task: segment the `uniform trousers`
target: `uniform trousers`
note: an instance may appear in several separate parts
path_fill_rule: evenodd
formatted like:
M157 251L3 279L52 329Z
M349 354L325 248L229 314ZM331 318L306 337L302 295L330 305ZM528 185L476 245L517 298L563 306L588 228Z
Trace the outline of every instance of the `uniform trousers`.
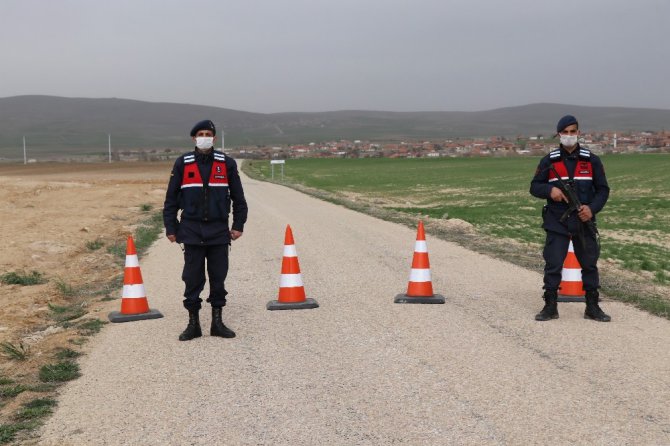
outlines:
M562 234L551 231L546 231L546 238L543 255L545 261L544 276L544 289L554 291L558 290L561 282L563 265L566 258L571 237L566 234ZM572 239L575 255L581 267L582 282L585 291L596 291L599 287L599 275L597 265L600 251L596 237L587 230L584 230L584 244L579 236L573 236Z
M202 301L200 295L206 282L205 271L206 267L210 291L207 301L214 307L222 307L226 305L226 291L224 285L228 270L228 262L229 244L211 245L202 245L184 244L184 267L181 279L185 282L184 307L189 310L200 310Z

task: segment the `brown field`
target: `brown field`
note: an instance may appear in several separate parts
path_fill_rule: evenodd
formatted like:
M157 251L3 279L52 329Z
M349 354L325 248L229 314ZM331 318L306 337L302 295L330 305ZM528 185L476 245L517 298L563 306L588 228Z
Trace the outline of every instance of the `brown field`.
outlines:
M118 287L102 293L82 293L77 290L104 290L106 285L123 275L123 268L106 249L109 245L124 244L127 237L148 214L142 207L151 206L153 210L161 209L172 163L67 164L63 163L16 165L0 164L0 205L3 217L0 223L0 239L2 247L0 274L39 271L47 280L46 284L28 286L0 284L0 342L24 347L28 352L27 359L19 361L0 351L0 377L27 386L39 384L38 373L41 365L58 362L53 356L59 349L68 348L78 351L85 347L86 338L77 326L78 322L93 319L107 320L107 311L119 310L120 300L108 301L103 298L120 298ZM11 422L12 415L20 405L32 399L46 397L42 392L25 391L14 398L0 398L0 424ZM79 306L85 314L66 324L58 323L49 305L63 307ZM100 249L89 249L87 243L97 241L103 244Z

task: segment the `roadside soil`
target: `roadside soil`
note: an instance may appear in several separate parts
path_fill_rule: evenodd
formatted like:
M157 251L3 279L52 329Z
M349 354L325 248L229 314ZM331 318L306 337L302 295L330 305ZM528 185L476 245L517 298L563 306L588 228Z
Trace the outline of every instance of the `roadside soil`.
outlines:
M233 243L226 287L229 293L223 320L238 334L234 340L209 337L210 311L200 312L204 336L185 343L176 339L187 318L179 297L183 259L180 249L161 237L140 261L151 305L165 317L128 324L108 324L89 344L87 355L80 360L82 376L59 389L58 405L39 433L39 446L118 445L425 445L670 444L670 355L667 345L670 321L641 312L629 305L605 299L602 308L613 317L610 324L583 319L584 304L560 304L560 319L542 323L533 320L542 303L539 297L541 274L427 235L433 289L446 298L443 305L396 305L393 298L406 290L417 229L348 210L286 188L245 178L243 182L250 211L243 237ZM320 305L314 310L268 311L266 305L278 295L286 224L292 228L306 294Z
M23 349L28 352L26 360L11 359L5 352L0 352L0 377L28 386L39 384L38 373L42 365L58 362L53 356L61 349L67 348L77 351L85 349L86 337L77 326L78 322L98 318L107 322L106 311L118 310L119 301L107 301L120 298L118 287L108 287L123 278L123 265L108 252L108 247L125 243L127 236L133 233L137 224L161 207L172 163L135 163L96 164L40 163L24 165L0 164L0 242L2 246L0 261L0 276L12 272L27 274L37 270L46 280L45 284L27 286L0 284L0 341ZM13 415L22 404L35 398L45 398L45 393L26 391L13 398L0 398L0 424L11 423ZM65 324L57 322L50 307L81 307L82 316Z
M250 381L242 386L240 392L246 389L249 401L239 396L239 407L254 409L263 406L253 399L262 391L254 387L259 382L267 382L276 371L272 365L281 362L285 370L290 370L295 358L299 364L313 364L305 373L305 379L321 374L326 378L328 373L306 358L320 357L327 358L326 365L336 367L342 360L336 355L341 341L362 358L374 352L392 353L393 343L369 351L358 335L350 335L358 330L368 330L363 339L380 343L395 336L417 370L409 368L397 361L393 362L397 376L411 376L425 369L424 365L429 364L444 377L450 373L445 364L461 367L454 376L466 376L481 365L479 356L461 366L459 361L470 354L471 348L457 352L445 363L434 360L445 353L437 350L424 356L421 343L417 339L433 340L435 349L450 345L459 334L456 329L463 320L472 321L471 336L482 336L482 348L513 340L517 350L508 356L529 361L528 355L541 361L555 356L556 368L541 364L545 373L559 373L564 390L586 384L593 392L593 399L586 402L582 415L599 406L606 396L600 393L605 381L589 381L575 386L573 380L580 376L599 376L609 359L605 358L599 363L582 365L587 354L597 354L601 350L618 358L631 347L623 341L610 348L608 343L613 340L618 329L625 329L625 338L639 332L641 338L652 339L649 347L640 354L640 358L633 357L622 367L616 367L608 373L617 373L622 382L632 382L637 372L633 366L649 363L643 370L656 371L660 377L667 368L667 353L659 353L658 344L667 338L667 322L636 313L626 306L609 302L607 308L621 324L601 326L597 324L582 325L581 308L569 307L562 314L561 325L536 325L532 319L534 312L540 308L538 277L510 265L493 261L432 239L431 262L434 258L437 265L449 263L447 278L434 271L437 285L459 286L448 294L452 304L449 308L454 314L429 319L417 327L415 321L399 316L397 307L391 307L387 319L381 319L377 312L386 311L386 297L367 302L373 295L368 289L363 300L366 312L356 310L359 301L335 308L331 302L332 315L328 313L331 330L323 332L315 346L306 342L305 351L295 352L296 358L280 354L272 343L257 343L252 341L262 338L261 333L274 332L276 339L282 339L288 325L270 325L264 307L265 301L276 293L277 264L283 226L288 222L296 222L301 242L301 263L305 257L305 265L324 265L320 275L312 271L312 277L320 278L313 281L310 292L324 304L331 298L330 289L345 290L342 296L356 296L354 289L365 287L358 278L360 271L346 268L348 261L336 266L343 270L335 274L330 270L334 267L324 262L321 255L324 247L337 258L346 258L346 253L356 252L374 241L368 227L383 227L388 233L384 240L394 240L394 249L376 241L366 258L376 259L377 264L369 267L365 261L366 268L381 268L384 272L375 284L377 290L384 289L383 295L392 296L395 288L388 285L400 276L399 282L404 282L407 272L407 248L413 240L414 230L399 230L393 225L378 221L370 222L367 217L338 212L331 213L330 206L295 196L282 188L249 181L249 195L254 201L256 214L249 226L249 231L254 237L247 236L241 242L254 245L242 249L234 248L240 262L235 274L247 274L236 279L247 286L247 291L238 293L246 296L249 302L231 308L230 320L239 321L235 329L247 327L241 321L246 321L250 335L236 348L241 349L225 359L238 358L241 362L229 370L230 375L220 377L224 383L247 377ZM38 270L48 281L42 285L26 286L0 284L0 342L26 346L29 355L25 361L12 360L0 352L0 377L28 386L40 384L37 373L42 365L58 362L54 357L60 349L67 348L86 353L93 353L86 343L88 338L77 325L82 321L99 319L107 322L107 312L119 309L120 288L119 281L123 275L123 264L106 250L112 245L125 244L125 240L150 213L161 208L172 163L55 164L0 165L0 204L5 217L0 220L0 238L3 254L0 259L0 274L11 272L27 273ZM179 262L173 258L171 262L165 262L162 250L176 251L174 246L167 248L160 242L152 250L157 250L152 263L151 255L147 257L145 280L153 280L154 293L149 304L165 310L172 310L173 317L166 311L160 326L165 333L161 344L168 358L180 346L174 339L183 322L178 300L174 299L173 290L181 286L178 278ZM459 395L461 400L455 402L451 415L456 416L464 404L474 407L472 420L487 419L479 428L483 433L476 434L476 439L488 438L519 439L514 432L506 432L504 428L508 421L489 421L502 414L486 405L490 398L484 393L481 399L468 396L474 387ZM657 409L636 400L634 408L647 411L630 422L637 423L635 432L643 432L641 425L647 422L660 427L649 434L649 438L657 439L670 432L666 408ZM14 423L13 416L21 405L33 399L46 397L44 392L26 391L13 398L0 398L0 424ZM100 360L109 353L101 353L88 359L89 369L82 370L84 377L74 385L91 389L98 378L95 371L109 371L112 377L119 373L113 366ZM458 238L480 239L465 222L444 220L427 221L427 228L438 233L442 231ZM80 305L86 313L64 325L57 321L50 306L66 307ZM152 344L145 346L135 346L127 352L116 352L109 360L128 354L128 364L139 365L147 356L147 350L153 354L152 349L161 350ZM527 265L512 256L525 251L527 247L501 241L502 257L531 269L537 265ZM557 353L543 331L547 330L555 336L567 329L569 343L579 344L575 351L570 344ZM286 399L277 397L277 407L271 406L262 420L280 416L297 394L289 394ZM276 432L266 426L267 431L252 431L244 433L258 442L267 439L281 440L286 433ZM355 395L341 394L342 387L337 387L340 391L336 409L343 410L339 405L351 400L356 402L352 407L369 409L377 403L357 400ZM486 294L481 291L482 285L468 275L475 270L495 274L495 278L490 280ZM382 424L378 432L390 432L399 419L392 416L393 411L386 411L378 423ZM321 240L323 228L337 221L337 236L332 240ZM87 412L78 399L69 404L64 400L60 414L64 417L75 408L82 407L82 412ZM185 367L207 355L198 348L192 355L177 364ZM635 392L626 387L617 394L617 402L622 408L629 407L623 402ZM334 383L349 383L348 368L341 368L342 375L335 374ZM248 426L241 420L252 419L253 413L234 414L234 403L228 416L238 416L241 426ZM301 333L319 333L320 321L314 318L314 326L303 327ZM454 333L444 332L434 339L433 327L454 327ZM157 367L169 363L163 356L157 355L149 364ZM255 372L238 377L234 370L254 370L261 367L261 380ZM619 275L614 265L603 264L604 275ZM109 336L103 333L101 342L110 337L119 336L118 327L108 327ZM385 266L389 256L396 260L400 256L400 269ZM217 377L223 368L220 363L213 363L212 373L203 376ZM379 385L377 377L382 375L383 367L370 376L370 386ZM124 398L110 413L125 413ZM538 388L538 396L549 397L542 389L540 379L531 383ZM356 421L350 421L347 435L354 435L358 426ZM332 430L326 433L333 444L342 439ZM651 386L641 399L658 394L658 388ZM436 411L435 417L429 414L431 423L443 429ZM174 423L174 419L184 419L187 414L181 413L175 418L166 417L163 422ZM341 242L353 235L357 237L351 244L340 246ZM492 381L489 375L472 382L481 384ZM410 397L423 388L418 383L409 391ZM581 339L597 339L596 345L581 344ZM309 239L322 241L319 246L312 248L308 243ZM150 413L150 407L138 407L138 414ZM277 388L275 394L281 396L291 389ZM357 442L364 444L366 440L350 437L348 443ZM137 337L144 339L154 338L148 331ZM570 404L565 403L560 414L568 414ZM92 242L100 242L100 249L88 248ZM515 297L501 303L499 295ZM388 357L377 357L378 363L381 367ZM667 383L654 375L652 383ZM174 369L174 376L178 377L185 369ZM594 438L602 441L607 435L599 433ZM392 406L397 414L402 414L402 407ZM391 390L383 386L378 389L381 394ZM624 435L623 440L617 444L623 444L632 437ZM540 444L549 437L540 437L535 443ZM364 369L359 370L357 365L353 369L361 373L370 373ZM327 313L328 305L322 305L321 313ZM332 337L333 332L342 333L342 338ZM314 219L322 215L312 209L325 213L315 224ZM384 437L377 439L390 440L404 437ZM83 418L82 425L90 425L88 418ZM102 396L114 395L114 391L108 390ZM551 435L569 435L552 430ZM160 432L153 432L154 438L162 438ZM615 421L625 420L622 416L612 417ZM71 288L73 293L63 293L64 288ZM144 325L138 324L133 330L144 329ZM69 421L55 426L69 427ZM488 423L500 430L505 434L497 433ZM189 410L200 406L196 400ZM299 432L302 439L308 438L308 434ZM73 434L69 431L61 433L66 437ZM531 376L522 372L517 378ZM458 387L449 391L458 395ZM373 367L370 363L363 361L365 367ZM529 339L523 331L533 333ZM644 332L650 325L651 335ZM474 264L464 262L472 257ZM580 397L575 390L570 396ZM246 268L243 253L247 253ZM163 296L163 302L153 296ZM171 433L170 429L165 429L164 435ZM82 435L97 434L82 431ZM544 415L552 413L547 407ZM478 415L478 411L485 413L486 417ZM423 438L416 432L418 442ZM459 254L449 258L455 250ZM519 276L523 276L525 281L519 282ZM328 283L342 280L346 283ZM179 406L175 400L170 406ZM55 444L61 441L63 437L58 437ZM431 440L423 443L438 444ZM141 373L151 373L149 368ZM202 419L206 418L207 413L202 413ZM200 444L207 444L204 437ZM258 358L266 359L258 364ZM494 367L492 360L487 366ZM212 439L218 434L211 432ZM476 311L471 309L474 301ZM598 334L605 329L605 335ZM297 349L301 346L288 346ZM91 398L97 404L99 400ZM240 437L238 443L244 443ZM100 414L89 414L96 417Z

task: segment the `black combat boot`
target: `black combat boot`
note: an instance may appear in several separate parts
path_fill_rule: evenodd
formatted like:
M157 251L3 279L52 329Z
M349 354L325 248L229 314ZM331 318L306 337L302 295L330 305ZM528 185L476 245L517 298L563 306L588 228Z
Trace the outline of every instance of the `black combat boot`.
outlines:
M227 338L233 338L237 335L235 333L224 325L222 319L222 307L212 307L212 321L211 325L210 334L212 336Z
M189 309L189 322L186 328L179 336L179 341L187 341L202 336L202 334L199 319L199 309Z
M590 319L601 322L607 322L611 321L611 317L603 312L598 303L599 299L599 292L596 290L588 290L585 295L586 305L584 316L585 319Z
M544 295L545 304L541 312L536 315L535 318L538 321L546 321L559 318L559 314L557 308L557 298L558 298L556 290L545 290Z

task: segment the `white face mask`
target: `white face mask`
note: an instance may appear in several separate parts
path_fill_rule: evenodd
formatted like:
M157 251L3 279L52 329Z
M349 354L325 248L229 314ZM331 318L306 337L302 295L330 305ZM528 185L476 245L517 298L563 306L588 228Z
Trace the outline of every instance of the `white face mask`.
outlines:
M578 135L560 135L560 143L565 147L572 147L576 145L578 140Z
M213 146L214 137L207 137L201 136L203 137L196 137L196 146L198 149L205 150L212 148Z

